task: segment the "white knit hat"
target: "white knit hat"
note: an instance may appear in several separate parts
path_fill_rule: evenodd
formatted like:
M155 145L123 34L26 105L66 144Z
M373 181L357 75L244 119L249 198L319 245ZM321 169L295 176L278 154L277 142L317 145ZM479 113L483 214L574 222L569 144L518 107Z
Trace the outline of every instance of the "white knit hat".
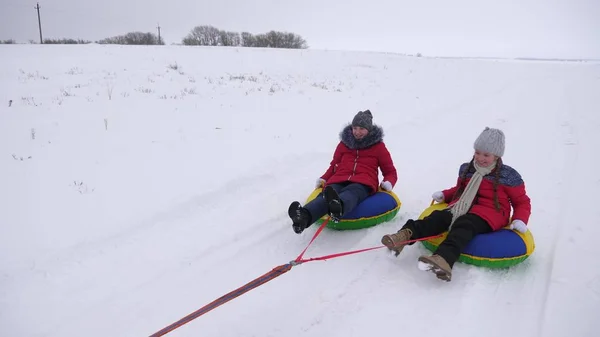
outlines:
M501 158L504 154L505 148L505 135L501 130L493 128L486 127L474 142L474 149L478 151L486 152L491 153Z

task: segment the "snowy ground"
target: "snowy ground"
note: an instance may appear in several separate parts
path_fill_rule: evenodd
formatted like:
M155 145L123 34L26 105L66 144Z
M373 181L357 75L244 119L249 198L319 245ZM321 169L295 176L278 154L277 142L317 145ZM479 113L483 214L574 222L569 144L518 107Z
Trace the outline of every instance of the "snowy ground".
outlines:
M529 226L536 240L536 252L524 263L510 270L492 271L457 263L451 283L444 283L417 269L416 258L426 250L420 245L413 245L396 258L382 249L332 260L307 263L173 331L169 336L314 336L429 335L443 332L445 336L596 336L595 325L600 309L600 254L597 198L600 184L597 171L600 142L600 63L502 60L471 60L404 57L393 54L227 48L0 45L0 322L1 336L147 336L277 266L294 259L307 245L316 227L297 235L292 230L285 211L292 200L304 200L329 163L340 130L358 110L372 109L376 123L382 126L400 177L395 191L404 203L396 220L370 229L348 232L323 231L305 255L310 257L376 246L383 234L394 231L429 205L431 193L454 184L459 164L470 158L474 139L485 126L501 127L507 135L505 162L522 172L534 208Z

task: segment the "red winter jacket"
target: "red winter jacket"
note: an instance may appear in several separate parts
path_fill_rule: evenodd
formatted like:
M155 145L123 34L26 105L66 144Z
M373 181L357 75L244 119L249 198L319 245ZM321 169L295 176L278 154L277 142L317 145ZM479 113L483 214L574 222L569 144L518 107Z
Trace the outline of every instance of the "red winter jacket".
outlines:
M469 213L475 214L487 221L494 231L498 230L509 224L509 219L511 216L511 204L514 209L514 214L512 214L512 220L520 220L527 224L531 213L531 206L530 199L527 195L524 182L520 174L510 166L502 164L500 168L497 191L500 210L497 210L494 203L494 190L493 185L496 178L496 169L484 177L482 181ZM455 195L461 183L461 176L469 167L469 163L463 163L460 168L456 186L452 188L442 191L444 195L445 201L451 205L458 201ZM472 166L463 183L465 187L474 173L474 169Z
M326 181L324 187L331 184L346 182L353 182L363 184L371 188L371 194L377 192L379 185L379 173L378 169L381 168L384 181L389 181L394 187L397 181L397 172L390 154L382 140L383 136L383 130L375 124L372 129L362 141L356 140L352 134L352 126L348 124L340 133L340 141L334 153L333 158L327 171L320 177Z

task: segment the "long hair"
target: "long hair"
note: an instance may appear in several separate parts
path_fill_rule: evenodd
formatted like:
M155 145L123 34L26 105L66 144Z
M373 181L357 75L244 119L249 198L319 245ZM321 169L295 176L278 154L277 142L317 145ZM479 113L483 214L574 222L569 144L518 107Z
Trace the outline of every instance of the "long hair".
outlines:
M467 183L467 174L470 172L475 172L474 161L474 156L469 163L468 167L460 174L459 187L454 195L453 200L458 200L464 191L466 187ZM499 184L500 177L500 173L502 166L502 159L498 157L496 165L493 172L494 172L493 188L494 192L494 202L496 210L500 211L500 207L497 189Z

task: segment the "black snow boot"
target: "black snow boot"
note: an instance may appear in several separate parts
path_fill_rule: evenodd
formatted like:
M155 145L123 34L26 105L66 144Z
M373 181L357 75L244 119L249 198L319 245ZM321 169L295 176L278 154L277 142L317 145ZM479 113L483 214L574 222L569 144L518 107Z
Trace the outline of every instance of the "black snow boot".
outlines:
M288 211L288 214L292 221L293 222L292 227L295 233L299 234L303 232L306 228L310 226L311 222L311 215L309 211L301 206L301 204L297 201L295 201L290 204Z
M343 205L342 201L337 193L331 186L327 186L324 191L324 194L328 208L329 215L335 222L339 222L343 214Z

